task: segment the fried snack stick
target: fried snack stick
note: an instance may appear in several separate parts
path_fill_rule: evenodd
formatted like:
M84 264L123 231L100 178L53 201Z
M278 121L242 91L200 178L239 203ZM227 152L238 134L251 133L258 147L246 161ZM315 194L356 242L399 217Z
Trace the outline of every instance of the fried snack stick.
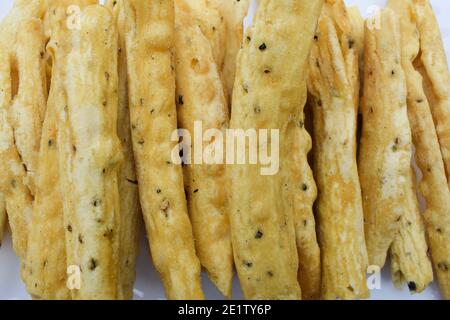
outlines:
M38 177L36 183L36 191L29 235L25 268L23 276L28 292L36 299L54 300L52 299L65 300L70 299L71 296L66 284L66 271L67 273L65 238L62 203L59 187L58 154L57 123L58 116L55 95L61 94L60 81L53 69L52 83L42 132L41 145L39 157Z
M291 139L297 138L293 127L300 125L294 122L301 117L306 96L306 82L304 75L317 21L323 2L319 1L289 0L263 0L259 4L253 26L249 29L238 59L236 79L233 96L233 109L231 119L231 128L244 130L257 128L272 129L279 129L281 172L265 172L270 175L262 175L262 165L241 164L229 165L227 169L229 196L229 211L231 224L234 258L244 294L247 299L300 299L301 291L297 280L298 264L294 219L294 203L291 188L302 188L302 182L292 183L293 167L297 165L290 154ZM276 151L276 141L268 142L267 150ZM247 144L246 153L250 152Z
M47 97L45 65L44 57L45 49L45 43L42 25L41 21L37 19L26 19L20 25L21 31L17 35L15 59L18 71L18 89L17 94L14 98L9 115L14 134L15 143L27 174L25 184L29 187L32 194L35 194L35 174L37 170L38 157L42 125L44 117Z
M419 54L419 35L416 28L414 10L410 7L411 1L391 1L390 4L402 18L402 28L403 66L407 80L408 96L407 95L409 121L411 125L413 141L416 149L415 157L418 165L422 172L423 177L419 184L420 190L424 196L427 203L427 207L424 216L428 233L428 241L431 251L431 255L443 296L450 300L450 276L448 270L450 255L449 236L450 214L450 195L445 174L444 164L441 156L439 143L427 98L422 85L422 78L419 72L415 70L413 63Z
M291 179L290 183L295 187L291 189L293 200L294 220L297 248L299 263L298 278L302 293L302 299L307 300L315 300L320 298L321 276L321 265L320 250L317 239L316 232L316 223L313 211L313 205L317 196L317 190L312 171L307 158L312 146L311 137L305 129L305 118L303 114L296 115L296 125L291 124L289 135L287 139L291 153L289 172Z
M349 16L344 1L338 0L326 0L326 6L324 10L329 13L330 19L332 17L337 36L341 44L341 49L343 57L343 65L346 69L346 73L348 78L350 87L352 91L355 109L358 110L359 104L360 76L359 78L359 67L358 46L362 46L364 45L358 42L362 40L355 36L355 32L353 31Z
M121 161L120 141L117 136L117 88L118 84L117 69L117 34L112 15L107 8L97 5L86 7L81 13L79 28L70 29L64 37L59 38L63 57L61 61L62 75L61 81L65 95L57 101L59 118L58 129L60 176L62 184L68 267L75 266L80 267L81 289L72 291L72 299L118 299L118 291L120 216L120 208L117 171Z
M11 54L15 53L15 48L16 38L18 31L21 31L20 25L24 19L35 18L41 19L45 12L45 0L14 0L13 6L7 16L1 21L0 25L1 35L0 42L4 45L6 50ZM13 64L12 68L13 72L15 67Z
M359 91L358 93L361 97L362 93L362 88L361 81L364 77L364 28L365 30L364 23L364 18L362 17L358 7L356 6L352 6L347 8L349 22L350 22L352 32L354 41L354 45L356 49L358 56L358 63L359 77L356 85L357 85ZM359 103L357 106L359 112Z
M14 142L14 135L12 127L10 124L8 115L11 104L12 94L11 66L8 51L0 44L0 183L1 191L4 197L6 210L8 214L8 220L12 233L13 248L23 263L26 253L27 241L29 224L31 220L32 202L33 200L29 190L24 183L26 177L26 173L21 161L21 159Z
M193 138L195 122L200 120L203 130L218 130L223 133L228 126L228 109L218 68L215 63L210 44L200 28L193 22L190 11L185 11L176 4L176 22L175 39L177 80L178 112L179 127L188 130ZM233 259L229 221L225 211L226 200L225 183L225 164L189 164L184 167L185 173L185 188L188 194L188 207L193 229L197 252L201 263L208 272L210 278L224 296L231 297L233 273ZM217 141L213 140L202 148L212 148ZM195 150L190 146L185 146L191 149L186 151L193 157ZM192 61L198 61L197 68L192 68Z
M411 191L411 131L408 121L406 102L406 84L401 62L401 54L400 31L398 21L393 11L389 9L380 11L380 28L373 28L370 20L366 21L365 38L365 62L364 93L362 110L363 118L363 125L359 159L359 173L362 190L365 222L366 242L370 265L384 266L388 250L400 229L402 215L404 214L406 193Z
M125 45L125 17L120 2L123 0L109 0L105 5L111 9L116 20L119 37L118 71L119 77L119 91L118 128L118 134L122 144L122 149L124 153L124 161L119 172L119 189L121 208L120 251L119 257L120 263L119 284L121 287L119 291L119 299L133 299L133 291L136 274L136 262L139 251L139 241L141 217L137 182L131 136L131 128L128 101L127 74L127 65Z
M225 56L223 66L219 66L221 73L222 73L227 100L231 103L232 92L234 84L236 69L236 59L243 40L244 19L247 15L249 7L249 0L232 1L214 0L207 0L207 4L215 8L220 12L224 19L226 27L226 38L224 50L225 52Z
M46 4L46 8L45 13L43 19L45 34L47 39L49 39L56 34L59 30L59 28L76 28L78 25L79 19L78 15L83 8L89 5L96 4L99 2L96 0L43 0Z
M7 218L6 205L4 197L2 193L0 193L0 248L1 246L6 228L7 224Z
M325 5L316 33L317 37L310 56L309 75L309 89L314 97L315 105L314 110L315 176L319 191L319 195L316 205L319 229L319 240L322 256L322 298L327 299L350 299L367 298L369 294L366 282L366 272L368 261L364 235L363 211L356 156L356 139L357 109L355 108L354 93L359 91L354 88L353 77L359 73L350 68L346 69L346 56L353 55L353 63L358 58L352 43L353 38L343 2L339 1Z
M411 293L419 293L425 290L428 285L433 281L433 272L431 262L428 256L428 246L426 241L424 221L421 215L415 187L415 179L411 179L411 183L410 190L405 191L405 198L403 202L404 213L401 219L399 231L390 249L391 265L391 274L394 285L399 288L406 282ZM411 178L415 172L411 168Z
M422 73L425 82L430 84L424 87L430 106L439 140L442 155L446 171L447 181L450 189L450 88L450 75L443 42L438 23L428 0L414 0L413 2L415 7L417 26L420 36L420 60L423 66Z
M57 137L57 106L58 96L62 93L61 78L56 69L52 69L51 85L40 145L38 174L31 226L29 235L25 270L22 275L28 291L34 298L47 300L54 299L70 299L71 296L66 284L67 274L66 251L62 202L59 189L60 183L58 165L58 149L59 145ZM51 41L46 50L52 53L51 61L55 59L58 48L58 33L67 26L66 13L69 6L76 5L80 9L90 2L94 3L96 1L70 0L52 2L45 16L44 23L46 35Z
M0 156L3 168L0 170L2 178L2 187L6 210L9 216L9 223L11 228L14 248L18 256L23 260L25 256L29 224L31 217L31 205L33 200L28 186L31 182L23 164L23 159L16 144L15 129L13 125L21 126L17 134L21 136L32 130L31 126L39 122L35 116L36 109L30 110L22 108L21 102L34 102L41 108L46 106L37 98L46 93L39 90L40 80L35 71L40 68L41 50L36 47L43 46L44 42L40 43L41 34L38 26L39 22L31 17L41 17L43 8L41 1L19 1L14 2L13 7L7 17L1 23L1 37L0 44L3 52L2 63L3 72L2 81L2 121L0 133L4 142L0 151ZM14 121L18 111L26 112L22 119L31 121L29 128L23 127ZM20 60L22 83L20 90L20 97L15 97L15 109L11 107L13 96L17 94L19 85L17 60ZM21 30L19 50L17 51L16 38L17 30ZM21 151L28 144L28 140L21 138ZM31 137L34 142L40 138ZM32 154L34 150L27 150ZM41 129L34 127L37 131Z
M425 227L420 211L415 189L415 182L413 170L408 181L410 188L405 194L404 209L404 214L400 222L400 231L390 249L391 261L391 274L395 285L400 286L406 282L411 292L422 292L433 279L433 272L431 263L428 257L428 247L425 235ZM412 62L417 56L419 52L419 35L414 20L414 11L409 0L390 0L387 5L398 15L400 22L402 63L405 75L408 92L407 97L408 113L412 127L413 142L417 142L417 135L428 135L428 132L417 132L416 120L426 121L427 117L432 122L431 115L425 113L423 119L416 119L410 114L414 112L417 96L417 87L421 87L421 80L420 76L414 69ZM432 124L430 130L432 136L435 132ZM415 152L423 152L420 147ZM425 99L421 102L426 104ZM423 89L422 91L420 95L423 96ZM439 153L439 146L437 150Z
M213 51L214 59L220 71L224 64L226 51L225 50L227 43L226 32L227 32L225 19L222 13L221 13L214 7L207 5L207 0L178 0L177 5L184 10L190 9L194 19L198 24L204 34L209 41Z
M200 278L200 264L195 252L194 240L188 214L183 182L183 174L179 159L172 155L173 151L177 146L177 142L171 141L171 136L177 128L177 119L175 101L175 76L173 68L172 52L174 44L174 1L166 1L122 0L125 17L126 43L130 113L133 145L141 204L147 231L154 264L161 276L169 299L203 299Z

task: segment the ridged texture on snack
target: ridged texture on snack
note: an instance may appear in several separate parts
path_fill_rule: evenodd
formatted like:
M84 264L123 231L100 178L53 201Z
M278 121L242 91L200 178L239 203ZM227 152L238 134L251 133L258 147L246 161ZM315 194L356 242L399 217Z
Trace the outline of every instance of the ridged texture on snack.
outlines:
M314 173L317 183L319 194L316 204L318 223L318 232L322 258L322 290L321 294L324 299L350 299L367 298L369 294L366 282L366 272L368 261L364 235L363 209L357 163L356 146L357 107L359 98L359 84L358 58L353 35L344 1L328 2L324 7L319 23L309 62L309 89L314 98L314 130L315 158Z

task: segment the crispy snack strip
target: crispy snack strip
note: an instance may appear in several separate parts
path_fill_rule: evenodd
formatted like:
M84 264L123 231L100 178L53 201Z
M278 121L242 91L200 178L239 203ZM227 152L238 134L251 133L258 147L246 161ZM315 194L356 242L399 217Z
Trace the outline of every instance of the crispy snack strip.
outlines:
M224 133L228 125L228 109L218 68L217 68L209 42L200 29L192 20L191 12L187 11L176 5L176 23L175 38L177 81L178 120L180 128L188 130L193 138L195 122L200 122L204 131L212 129ZM190 164L185 166L185 186L188 196L188 207L193 229L197 251L201 263L205 268L214 283L225 296L231 297L233 273L233 259L229 221L225 211L226 200L225 181L225 164ZM212 148L221 141L212 140L202 148ZM188 146L191 157L195 152L192 147ZM197 67L192 67L192 61L197 61Z
M347 8L348 17L352 32L352 36L353 42L349 43L349 47L354 45L356 49L358 61L358 78L354 78L354 80L357 79L354 86L355 92L359 95L357 99L358 104L356 106L359 112L359 98L362 94L362 87L361 82L364 77L364 23L364 19L361 15L358 6L352 6Z
M28 292L35 298L50 300L55 299L70 299L70 293L66 285L66 271L67 273L65 238L64 229L62 203L59 186L57 124L56 94L60 94L60 83L55 70L52 79L52 84L43 127L39 158L38 177L36 183L37 188L33 205L33 211L28 243L25 269L23 276Z
M359 159L359 172L362 190L365 221L365 227L366 241L370 265L384 266L387 252L399 230L401 218L405 210L403 206L405 194L411 190L411 131L408 120L406 104L406 86L404 74L401 63L401 48L399 23L393 11L389 9L380 11L380 28L373 28L370 20L366 23L365 36L365 63L364 94L362 110L363 116L363 125Z
M351 6L347 8L348 18L351 25L353 36L355 43L356 51L361 62L363 62L364 52L364 36L365 30L364 23L364 19L361 14L358 6Z
M327 299L346 299L367 298L369 294L365 276L368 263L364 234L363 211L356 156L356 137L357 111L354 98L355 91L359 94L353 85L354 75L358 79L357 62L357 53L353 44L353 38L344 3L340 1L334 3L327 2L319 22L315 44L310 55L309 76L309 88L315 100L314 113L315 175L319 191L319 196L316 204L319 228L319 239L322 256L322 298ZM356 72L353 68L346 68L346 63L351 61L351 66L356 62Z
M302 113L306 95L306 82L304 76L306 69L306 63L312 42L317 21L323 1L285 0L264 0L259 3L259 7L253 25L248 31L238 59L237 74L233 96L233 110L231 118L231 129L279 129L281 172L270 172L274 175L262 175L262 165L240 164L227 166L227 176L230 193L230 215L235 262L246 299L300 299L301 291L297 279L298 259L296 250L293 201L291 188L302 188L302 182L292 184L292 166L296 165L290 152L291 139L298 137L292 127L300 124L295 122ZM268 142L267 150L276 151L276 141ZM250 151L247 144L246 152Z
M58 113L60 117L58 125L59 160L62 185L68 266L79 266L81 274L81 289L72 291L72 299L114 299L118 297L117 289L119 267L118 246L120 231L120 208L117 172L121 157L120 142L117 136L117 89L118 85L117 72L117 34L112 16L108 9L95 4L84 9L81 14L79 28L72 28L60 43L64 48L61 62L64 97L58 101Z
M44 15L46 6L45 5L45 0L14 0L13 6L7 16L1 21L0 25L1 35L0 42L5 46L5 50L12 54L15 52L16 39L18 31L24 31L20 28L20 24L25 20L31 18L36 18L41 19ZM13 72L15 67L13 64L12 68ZM51 1L53 0L46 0Z
M17 63L18 89L17 94L14 98L9 115L14 134L15 143L25 169L27 173L25 184L29 187L32 194L35 194L35 176L38 165L38 158L42 125L44 119L47 97L45 65L45 42L42 23L39 19L26 19L20 25L21 31L17 35L16 52L14 61Z
M1 180L0 188L5 200L5 204L8 215L8 219L12 234L13 247L16 253L23 262L26 252L29 224L31 220L32 203L33 199L28 188L24 183L26 179L26 172L22 164L21 159L14 142L14 133L8 117L10 110L12 95L12 90L11 67L8 51L2 46L0 46L0 182Z
M67 276L67 269L63 210L60 192L60 181L59 177L57 125L58 117L56 104L62 91L61 82L61 77L57 70L52 69L51 86L42 133L38 163L38 171L36 183L36 190L29 236L25 269L23 273L23 277L28 291L34 298L45 299L70 299L71 296L66 284ZM44 26L46 35L51 41L47 49L51 54L51 60L55 60L58 40L58 32L66 27L66 13L69 6L74 5L80 8L89 2L93 3L96 1L71 0L52 2L45 13Z
M201 29L204 34L209 41L213 51L214 59L220 71L224 65L225 53L225 49L227 44L226 31L227 33L226 22L222 13L215 8L207 4L207 0L178 0L177 5L184 10L189 9L191 10L193 18Z
M393 243L390 251L391 255L391 273L394 283L399 287L406 281L411 292L422 292L433 279L433 271L428 255L428 246L426 240L424 223L420 211L415 189L414 171L408 179L411 188L405 192L404 203L404 214L400 222L400 230ZM423 146L419 140L426 134L431 141L435 132L431 117L421 85L421 77L414 69L412 62L417 56L419 52L419 35L414 20L414 13L410 0L389 0L388 7L394 9L400 20L402 61L408 92L407 97L408 113L412 129L413 141L419 145L416 154L421 153L420 157L423 153ZM416 117L417 101L420 96L425 107L418 106L422 113L420 120ZM427 119L431 125L426 131L417 131L417 121L423 122L418 126L427 125ZM439 145L435 150L439 155ZM438 143L436 138L434 146Z
M45 9L45 13L43 17L44 28L46 37L49 39L55 36L55 34L59 32L61 28L74 28L78 27L79 23L79 14L83 8L89 5L96 4L99 2L95 0L40 0L46 3Z
M207 0L208 4L209 5L215 8L220 12L224 19L226 27L226 36L225 47L221 49L225 51L225 56L223 65L218 67L222 73L227 100L231 103L232 92L234 84L236 69L236 64L237 56L243 40L244 19L247 15L249 7L249 0L232 1L214 0Z
M313 205L317 196L317 190L312 171L307 158L309 152L312 146L311 137L305 129L305 119L303 113L298 113L295 119L296 125L291 124L287 139L290 151L289 170L292 196L294 215L294 223L299 263L298 276L302 294L302 299L309 300L320 299L321 275L321 264L320 251L316 234L316 223L313 211Z
M106 5L111 8L117 24L119 39L118 71L119 77L119 89L118 130L118 134L122 144L122 149L124 153L124 161L119 172L119 188L121 211L120 247L119 252L120 265L119 282L120 287L119 294L120 299L133 299L133 291L136 274L135 270L137 257L139 252L139 236L140 232L139 227L141 219L139 197L132 144L130 116L128 102L127 71L127 66L125 40L125 18L122 7L119 3L123 0L109 0Z
M405 192L404 199L402 206L404 213L401 219L399 231L390 249L391 263L391 274L393 282L397 287L401 287L406 282L411 293L421 293L433 280L433 272L431 262L428 256L428 246L426 241L424 224L423 219L420 213L419 204L416 195L415 184L411 178L410 189ZM411 168L411 177L413 177L414 172Z
M172 56L174 36L174 1L166 1L122 0L126 21L126 45L129 97L133 144L141 204L150 244L154 264L161 275L169 299L203 299L200 278L200 264L195 252L194 241L191 224L189 220L183 182L183 175L181 166L172 154L178 143L171 141L171 136L177 128L177 119L175 101L175 79Z
M440 29L432 8L428 0L414 0L416 15L417 25L420 36L420 60L423 65L423 76L429 85L424 87L430 106L439 140L441 151L445 166L448 184L450 189L450 76L448 64Z
M0 248L1 246L6 228L7 224L7 216L5 199L2 193L0 193Z

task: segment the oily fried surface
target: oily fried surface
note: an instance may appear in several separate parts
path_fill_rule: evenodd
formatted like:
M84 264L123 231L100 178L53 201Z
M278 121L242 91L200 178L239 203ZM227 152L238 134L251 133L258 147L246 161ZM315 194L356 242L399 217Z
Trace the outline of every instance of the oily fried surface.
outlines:
M177 122L175 100L175 76L173 68L172 52L174 43L174 1L159 1L130 0L122 2L126 18L126 46L130 111L133 145L141 204L150 244L153 261L163 280L168 299L203 299L200 281L200 264L195 252L194 241L191 224L189 220L183 182L183 175L181 165L173 162L172 152L177 145L177 141L171 141L171 135L177 128Z

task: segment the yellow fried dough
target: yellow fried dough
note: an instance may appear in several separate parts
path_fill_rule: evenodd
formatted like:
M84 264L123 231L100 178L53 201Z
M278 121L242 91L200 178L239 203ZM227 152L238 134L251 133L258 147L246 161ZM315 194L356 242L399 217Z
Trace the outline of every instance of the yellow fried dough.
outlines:
M426 241L424 224L423 219L420 213L418 201L416 195L414 173L412 170L407 182L410 184L409 189L405 192L404 203L403 201L404 214L400 222L400 230L393 243L390 251L391 257L391 273L394 283L399 286L406 282L411 292L422 292L433 279L433 272L431 263L428 257L428 246ZM419 51L419 38L414 19L414 12L409 0L389 0L388 7L394 10L400 19L401 43L402 63L405 75L408 93L407 95L408 113L412 128L413 142L416 142L417 135L432 135L435 131L432 125L429 129L431 132L415 132L417 129L416 123L417 119L412 115L417 94L416 88L417 84L421 87L420 77L414 69L412 62L417 56ZM426 118L430 119L431 115L429 114L419 121L426 123ZM416 154L423 152L420 147L416 150ZM421 102L426 104L425 99Z
M38 168L35 197L31 225L28 238L28 244L26 262L23 277L28 291L34 298L45 299L70 299L71 295L66 285L67 275L66 253L62 201L60 194L58 154L57 123L58 119L56 102L62 91L61 86L61 78L56 70L52 70L51 86L42 133L38 163ZM47 51L57 51L58 33L61 28L66 29L66 10L71 5L75 5L81 8L86 3L92 3L96 1L68 0L67 1L51 2L45 15L49 19L44 24L46 35L51 41Z
M228 125L228 109L218 68L215 63L210 43L201 30L193 21L190 11L185 11L176 4L176 21L175 38L177 81L178 120L180 128L188 130L194 138L194 128L196 120L200 122L204 131L214 129L224 132ZM188 207L193 229L197 252L201 263L208 272L210 278L225 297L231 297L233 273L233 260L229 220L225 210L226 201L225 178L225 165L221 164L189 164L185 166L185 186L188 196ZM204 145L203 148L214 147L215 140L210 140L209 145ZM198 67L193 69L191 64L193 60L198 61ZM193 155L195 151L191 147L190 154Z
M425 92L427 96L438 136L442 155L446 171L447 181L450 189L450 76L446 54L439 26L430 4L428 0L414 0L413 2L415 7L417 26L420 36L420 60L423 66L423 72L424 80L430 84L425 87Z
M49 300L54 299L70 299L70 293L66 284L66 276L67 268L62 203L59 187L58 154L57 123L58 116L56 110L55 95L60 93L59 82L54 70L51 89L43 128L39 158L38 176L30 230L29 234L25 269L23 276L28 292L36 298Z
M213 51L214 59L220 71L223 66L225 57L226 37L226 23L223 14L213 7L207 5L207 0L178 0L177 5L184 10L189 9L191 10L193 18L209 41Z
M43 19L44 28L46 37L49 39L53 36L58 32L60 28L77 28L79 25L79 14L83 8L89 5L96 4L99 2L96 0L42 0L46 2L45 13Z
M302 299L309 300L315 300L320 298L321 276L321 266L320 251L316 234L316 223L313 211L313 205L317 196L317 190L312 171L307 158L312 146L311 137L305 129L306 125L304 115L300 113L295 118L296 125L292 125L289 131L289 135L286 139L290 153L289 167L288 170L293 188L291 190L294 214L294 223L299 263L298 276L302 294Z
M118 170L121 160L120 142L117 136L118 79L117 74L117 33L113 18L109 10L99 5L87 6L81 13L79 28L70 29L59 42L62 58L56 61L61 70L64 95L58 99L58 139L59 167L62 190L68 267L79 267L81 282L80 290L72 290L72 299L118 299L118 291L120 216L120 205L118 185Z
M234 84L236 69L236 63L237 55L241 46L243 38L244 20L248 12L249 6L249 0L232 1L214 0L207 0L207 4L217 9L224 19L226 27L226 34L225 47L221 49L225 51L225 55L223 65L218 67L223 77L225 91L227 95L227 101L231 102L232 92Z
M431 263L428 257L428 246L426 240L424 223L420 213L419 204L416 195L415 183L411 183L411 189L406 192L402 206L404 209L404 213L401 219L399 231L390 249L391 265L391 274L394 284L399 288L406 282L411 293L419 293L425 290L428 285L433 281L433 272ZM411 176L415 173L411 169Z
M0 24L1 36L0 42L4 45L6 50L11 54L15 52L15 48L16 38L18 31L21 31L20 24L26 19L32 18L36 18L40 19L44 16L45 12L45 0L14 0L13 6L7 16L2 21Z
M141 205L149 240L154 266L160 272L168 299L203 299L200 278L200 263L196 255L191 224L189 220L184 190L182 169L178 159L173 159L172 152L177 145L177 141L171 141L171 136L177 128L177 118L175 100L175 78L172 54L174 43L174 1L166 1L122 0L125 17L125 29L129 98L133 146L135 158Z
M309 89L314 97L315 103L313 109L314 115L315 173L319 194L316 205L318 220L319 240L322 257L322 298L327 299L348 299L367 298L369 294L366 282L366 272L368 261L364 235L363 210L357 164L356 149L357 100L359 96L359 89L355 87L354 78L358 79L357 56L349 21L343 1L332 2L326 1L316 34L316 39L311 52L309 66Z
M7 224L7 218L6 205L5 200L3 194L0 193L0 247L3 240Z
M31 193L35 194L35 173L36 175L42 125L44 117L47 97L45 65L44 55L45 51L45 43L42 25L41 21L37 19L26 19L20 24L21 32L17 33L17 38L15 60L17 64L18 74L18 89L17 94L14 98L9 115L11 124L13 128L15 143L27 174L25 182L30 189Z
M262 175L262 165L238 164L227 166L227 175L229 194L229 211L231 224L234 258L244 295L248 299L300 299L301 290L297 280L298 264L294 218L294 200L292 193L302 189L303 181L298 181L294 184L292 175L294 164L290 148L292 139L301 138L295 132L299 127L306 98L306 64L323 1L287 0L262 0L259 5L253 25L246 33L243 48L239 54L237 65L237 72L233 96L233 104L230 127L236 129L279 129L280 153L280 171L270 175ZM276 150L276 141L268 141L267 150ZM247 144L246 153L250 149Z
M349 22L350 22L354 43L355 48L358 55L358 63L359 77L356 84L355 89L359 90L358 94L361 95L362 93L362 87L361 82L364 77L364 28L365 30L364 23L364 18L362 17L358 7L356 6L352 6L347 8ZM359 105L357 105L358 110L359 112Z
M135 270L137 257L139 252L139 237L140 231L139 227L141 218L139 199L131 137L131 128L128 101L127 74L127 66L125 44L125 18L122 7L119 0L111 0L106 3L107 7L111 8L117 24L119 39L119 62L118 60L119 88L118 133L122 143L122 149L124 153L124 162L121 167L119 173L119 190L121 207L120 252L119 256L120 262L119 284L121 287L119 294L120 299L133 299L133 291L136 274Z
M432 259L443 296L450 299L450 279L448 268L450 257L450 248L448 240L449 236L450 214L450 195L445 174L444 163L442 159L438 138L434 125L429 103L422 84L422 77L413 65L419 53L419 35L416 29L416 17L415 12L410 6L411 1L394 1L390 3L402 17L402 35L403 67L405 71L408 93L407 100L409 121L411 125L413 141L416 149L415 156L416 161L424 176L419 184L420 190L426 201L427 207L424 215Z
M404 210L403 203L406 193L410 191L411 177L410 163L412 154L411 131L408 120L406 104L406 87L405 78L401 63L401 54L400 31L398 20L392 10L387 9L380 11L380 28L371 28L371 20L366 21L365 38L365 66L363 106L362 105L363 123L362 134L359 158L359 173L362 191L365 222L365 233L369 264L384 267L388 250L399 231L400 223Z
M11 105L12 93L11 65L9 55L7 50L0 46L0 171L1 191L4 197L8 219L12 234L13 247L16 253L22 261L25 258L29 225L31 220L32 202L33 200L30 191L24 182L26 179L26 172L22 164L21 159L14 142L14 133L8 117Z

